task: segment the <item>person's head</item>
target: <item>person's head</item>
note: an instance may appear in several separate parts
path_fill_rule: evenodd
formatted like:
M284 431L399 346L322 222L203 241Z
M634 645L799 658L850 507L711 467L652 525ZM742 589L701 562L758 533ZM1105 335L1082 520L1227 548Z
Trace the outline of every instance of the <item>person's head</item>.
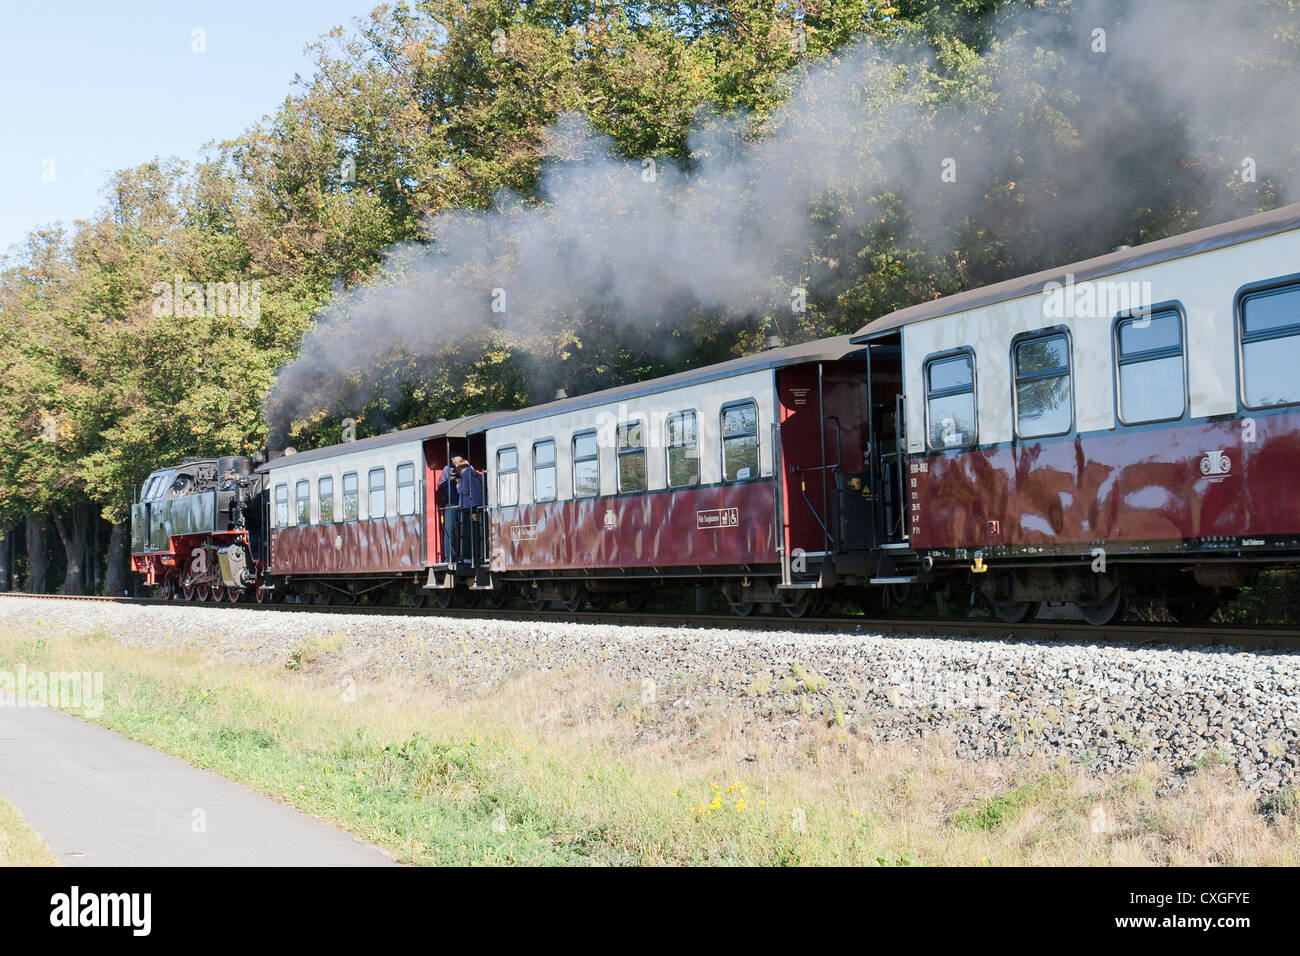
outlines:
M469 465L466 459L460 456L454 456L451 460L453 468L458 471L463 469Z

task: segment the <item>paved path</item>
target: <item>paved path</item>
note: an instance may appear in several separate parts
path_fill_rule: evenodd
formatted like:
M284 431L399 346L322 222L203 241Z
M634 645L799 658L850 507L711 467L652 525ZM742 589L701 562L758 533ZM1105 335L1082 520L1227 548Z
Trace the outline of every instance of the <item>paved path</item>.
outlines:
M64 865L105 866L183 865L204 866L373 866L393 863L383 852L338 829L208 772L52 708L16 705L14 696L0 692L0 796L12 804ZM202 819L204 830L196 832L195 821Z

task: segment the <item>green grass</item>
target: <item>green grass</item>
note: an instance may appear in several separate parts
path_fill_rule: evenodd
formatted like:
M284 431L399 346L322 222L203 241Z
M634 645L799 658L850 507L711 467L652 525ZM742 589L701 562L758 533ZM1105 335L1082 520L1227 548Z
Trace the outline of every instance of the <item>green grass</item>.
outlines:
M0 799L0 866L11 867L56 866L57 862L46 845L11 805Z
M993 831L1010 823L1027 807L1040 806L1049 801L1056 795L1068 791L1070 782L1064 775L1057 773L1045 773L995 796L985 799L977 804L954 813L951 819L954 826L969 831Z

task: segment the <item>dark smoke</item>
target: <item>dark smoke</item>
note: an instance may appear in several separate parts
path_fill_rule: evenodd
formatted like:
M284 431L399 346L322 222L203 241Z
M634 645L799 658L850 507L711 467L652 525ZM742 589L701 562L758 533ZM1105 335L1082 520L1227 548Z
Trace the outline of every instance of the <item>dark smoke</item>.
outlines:
M276 382L267 406L277 430L315 409L352 409L392 385L391 356L427 356L456 341L497 329L513 341L564 324L600 316L653 325L690 312L723 324L757 316L789 317L790 288L807 276L810 296L834 292L854 265L825 261L851 237L890 225L904 240L940 258L975 241L1000 251L961 282L978 283L1107 251L1117 243L1152 240L1139 225L1169 230L1221 221L1284 202L1297 177L1296 98L1286 69L1294 57L1272 25L1286 15L1284 5L1229 2L1099 2L999 15L992 58L974 67L973 93L959 102L937 103L925 71L939 69L933 52L912 40L861 43L811 68L757 137L744 116L703 119L692 137L689 169L624 159L577 117L563 117L551 131L536 197L502 197L491 212L440 214L428 223L429 243L391 249L379 279L335 297ZM1242 180L1247 157L1256 164L1256 182ZM956 182L944 182L942 172L955 167Z

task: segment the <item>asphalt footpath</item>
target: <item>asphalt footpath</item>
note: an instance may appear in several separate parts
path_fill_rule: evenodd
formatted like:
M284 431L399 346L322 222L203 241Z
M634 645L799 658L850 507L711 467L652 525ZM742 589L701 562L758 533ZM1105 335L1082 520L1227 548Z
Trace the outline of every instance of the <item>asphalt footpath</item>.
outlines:
M0 691L0 795L19 812L65 866L393 866L387 854L341 830L220 777L53 708L33 705Z

